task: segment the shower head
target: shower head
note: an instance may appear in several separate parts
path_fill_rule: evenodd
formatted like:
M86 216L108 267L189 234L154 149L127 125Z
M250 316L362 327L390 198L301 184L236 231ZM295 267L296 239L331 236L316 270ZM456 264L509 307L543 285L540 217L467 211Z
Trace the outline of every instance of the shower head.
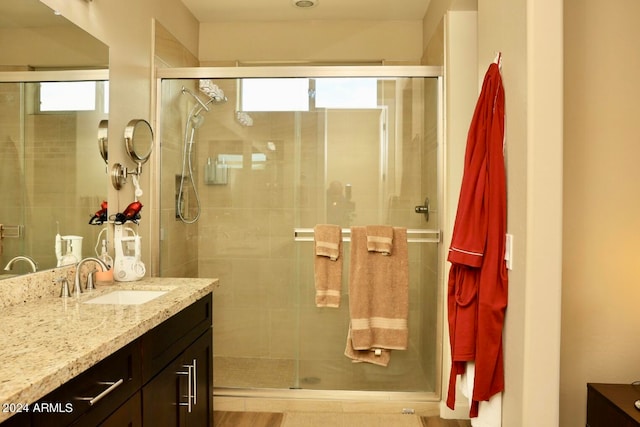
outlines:
M223 90L221 89L209 79L200 79L199 82L199 89L208 96L210 97L213 102L218 103L223 103L227 101L226 97Z

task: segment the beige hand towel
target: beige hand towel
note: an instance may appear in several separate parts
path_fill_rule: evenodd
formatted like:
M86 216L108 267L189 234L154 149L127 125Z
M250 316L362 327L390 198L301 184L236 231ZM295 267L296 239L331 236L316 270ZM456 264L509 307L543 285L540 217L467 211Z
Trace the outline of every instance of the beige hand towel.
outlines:
M390 357L389 350L406 350L408 343L408 297L409 293L407 236L405 228L393 228L394 251L389 255L384 257L381 253L367 251L366 227L351 227L351 236L349 292L350 323L345 355L356 361L367 362L387 367Z
M342 234L340 226L329 224L319 224L314 227L314 276L316 293L315 300L317 307L339 307L341 295L343 262L342 255Z
M391 253L393 241L393 227L381 225L375 225L371 226L366 226L367 244L367 250L370 252L379 252L384 255L388 255Z

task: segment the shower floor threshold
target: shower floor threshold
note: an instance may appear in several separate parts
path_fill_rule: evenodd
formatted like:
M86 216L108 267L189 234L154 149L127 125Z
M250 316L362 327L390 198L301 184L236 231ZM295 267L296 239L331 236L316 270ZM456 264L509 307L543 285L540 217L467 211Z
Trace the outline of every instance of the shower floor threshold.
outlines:
M321 400L344 401L359 401L364 400L369 401L420 402L440 402L440 396L434 392L403 392L338 390L285 389L238 388L214 387L214 397L231 397L254 398L258 397L276 399L300 399Z

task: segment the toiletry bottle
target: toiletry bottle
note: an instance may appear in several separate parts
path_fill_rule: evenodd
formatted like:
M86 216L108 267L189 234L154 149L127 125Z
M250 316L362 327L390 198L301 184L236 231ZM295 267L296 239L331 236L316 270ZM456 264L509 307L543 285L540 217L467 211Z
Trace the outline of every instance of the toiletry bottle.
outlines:
M77 258L73 253L73 249L72 242L68 240L67 245L67 253L63 256L59 262L59 266L63 266L75 264L79 262Z
M204 175L205 184L212 184L215 178L215 172L212 164L211 157L208 157L207 160L206 166L205 166L204 171L205 177Z
M225 162L224 158L220 160L216 160L215 169L215 184L227 184L228 180L228 171L226 162Z

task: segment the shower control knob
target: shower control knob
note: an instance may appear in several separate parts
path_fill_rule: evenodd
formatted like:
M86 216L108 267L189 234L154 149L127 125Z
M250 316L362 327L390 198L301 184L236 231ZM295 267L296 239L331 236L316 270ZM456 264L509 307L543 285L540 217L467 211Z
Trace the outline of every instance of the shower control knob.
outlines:
M424 215L427 222L429 221L430 206L430 202L428 197L426 197L423 205L415 206L414 211L415 209L415 213L422 214Z

